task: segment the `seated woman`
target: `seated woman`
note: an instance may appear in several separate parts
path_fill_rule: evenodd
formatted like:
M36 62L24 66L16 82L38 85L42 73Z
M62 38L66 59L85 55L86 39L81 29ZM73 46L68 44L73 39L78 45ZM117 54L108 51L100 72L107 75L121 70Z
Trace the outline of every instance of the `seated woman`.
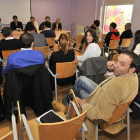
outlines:
M67 34L61 34L59 38L59 40L60 50L56 52L53 52L50 58L49 62L49 66L51 70L55 75L56 73L56 63L65 62L69 62L74 61L75 57L75 55L74 50L68 50L68 39L66 35ZM74 84L75 80L75 78L71 77L68 78L60 79L57 80L57 84L60 86L62 86L70 84ZM54 90L54 79L51 75L51 84Z
M140 55L140 30L137 30L135 33L134 43L132 49L132 51L138 55Z
M83 62L87 59L93 57L97 57L101 55L101 50L98 44L98 37L95 30L91 29L90 29L85 33L86 43L87 47L83 55L81 56L76 56L76 59L79 60L79 64L77 65L82 66Z

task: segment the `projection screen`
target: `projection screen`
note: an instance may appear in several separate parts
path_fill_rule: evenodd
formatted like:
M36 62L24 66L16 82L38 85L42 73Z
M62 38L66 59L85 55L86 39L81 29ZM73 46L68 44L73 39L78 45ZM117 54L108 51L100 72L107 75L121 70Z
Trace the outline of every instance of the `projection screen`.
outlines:
M26 24L30 19L30 14L31 16L30 11L30 0L0 0L0 18L2 19L2 23L5 24L10 24L11 21L13 21L12 17L14 16L12 15L16 15L18 16L18 20L22 22L24 24Z

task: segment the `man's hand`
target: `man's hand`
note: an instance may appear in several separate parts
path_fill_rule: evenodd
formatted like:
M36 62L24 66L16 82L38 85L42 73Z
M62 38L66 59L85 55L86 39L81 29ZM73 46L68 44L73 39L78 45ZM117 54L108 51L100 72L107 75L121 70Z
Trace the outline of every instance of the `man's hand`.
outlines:
M114 70L114 66L115 62L113 61L108 61L107 63L107 67L109 71L113 71Z
M86 99L81 99L78 97L76 97L78 103L81 107L88 102L87 101Z
M1 28L3 26L1 25L0 25Z
M21 31L23 29L19 28L17 29Z
M7 61L5 62L3 62L3 67L5 67L7 63Z

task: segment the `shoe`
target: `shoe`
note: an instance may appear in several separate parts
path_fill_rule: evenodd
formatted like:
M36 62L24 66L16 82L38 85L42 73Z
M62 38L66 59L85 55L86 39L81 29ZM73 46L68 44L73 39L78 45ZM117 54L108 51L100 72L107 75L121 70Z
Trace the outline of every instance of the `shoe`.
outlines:
M66 108L63 104L58 102L54 100L53 102L52 100L52 105L55 111L61 111L65 113Z

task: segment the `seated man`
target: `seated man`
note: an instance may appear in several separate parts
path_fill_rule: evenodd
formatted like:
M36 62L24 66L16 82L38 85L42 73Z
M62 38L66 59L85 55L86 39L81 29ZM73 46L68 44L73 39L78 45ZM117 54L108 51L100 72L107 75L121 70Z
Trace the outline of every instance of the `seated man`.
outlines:
M0 56L3 60L2 51L5 50L16 50L21 48L20 43L18 39L14 39L13 36L12 30L8 27L4 27L2 30L2 33L5 38L6 39L2 39L0 42Z
M105 38L105 42L107 46L109 46L110 40L119 40L120 39L120 35L118 30L116 29L117 25L116 23L112 22L109 27L110 32L108 33L107 34Z
M35 17L31 16L30 19L30 23L31 21L34 25L37 31L38 30L39 30L38 24L35 20Z
M11 70L15 68L19 68L26 67L31 65L35 65L40 64L45 65L45 60L43 54L39 51L35 51L33 50L34 42L33 44L34 40L34 39L33 35L28 33L25 33L21 35L20 38L21 47L21 51L13 53L8 57L7 64L5 63L4 62L3 75L5 75Z
M23 27L22 22L18 21L18 18L15 14L13 17L13 22L10 23L10 28L13 30L19 30L19 31L23 30Z
M53 30L51 30L50 26L50 22L45 22L44 25L44 31L41 32L41 34L44 34L45 38L49 38L56 37L55 35L55 31Z
M45 19L45 21L41 23L39 27L39 30L43 30L44 28L44 24L46 21L49 22L50 22L50 27L48 28L52 28L51 27L50 17L48 16L46 16Z
M94 26L96 27L96 31L99 38L100 38L102 34L102 29L98 26L100 26L100 21L98 20L94 20Z
M128 51L130 50L125 50L119 55L114 64L114 65L111 64L112 67L114 67L114 76L111 77L105 80L100 84L98 85L84 76L80 77L79 78L73 87L73 90L76 96L77 96L77 100L83 112L86 110L88 111L87 113L86 120L85 122L88 129L88 131L86 135L86 139L89 140L94 140L95 136L94 123L93 125L94 120L96 122L104 121L106 123L112 116L113 111L114 112L115 108L121 104L127 103L128 102L134 99L138 92L138 78L136 73L135 72L139 64L139 60L137 55L132 52ZM110 125L108 124L104 130L110 132L117 133L122 128L125 126L123 119L120 119L120 120ZM63 104L66 105L67 101L67 95L63 100ZM114 129L114 128L118 128L119 129Z
M133 38L133 34L131 30L131 23L126 23L125 26L125 31L121 34L120 39L119 45L120 44L121 45L123 37L124 38Z
M33 35L34 39L34 47L40 47L47 46L47 42L46 39L43 34L39 34L36 32L34 31L36 31L35 27L32 22L28 22L26 25L25 30L25 32L31 33Z
M58 18L57 17L56 22L54 22L52 26L52 30L61 31L62 29L62 24L60 23L60 19Z

